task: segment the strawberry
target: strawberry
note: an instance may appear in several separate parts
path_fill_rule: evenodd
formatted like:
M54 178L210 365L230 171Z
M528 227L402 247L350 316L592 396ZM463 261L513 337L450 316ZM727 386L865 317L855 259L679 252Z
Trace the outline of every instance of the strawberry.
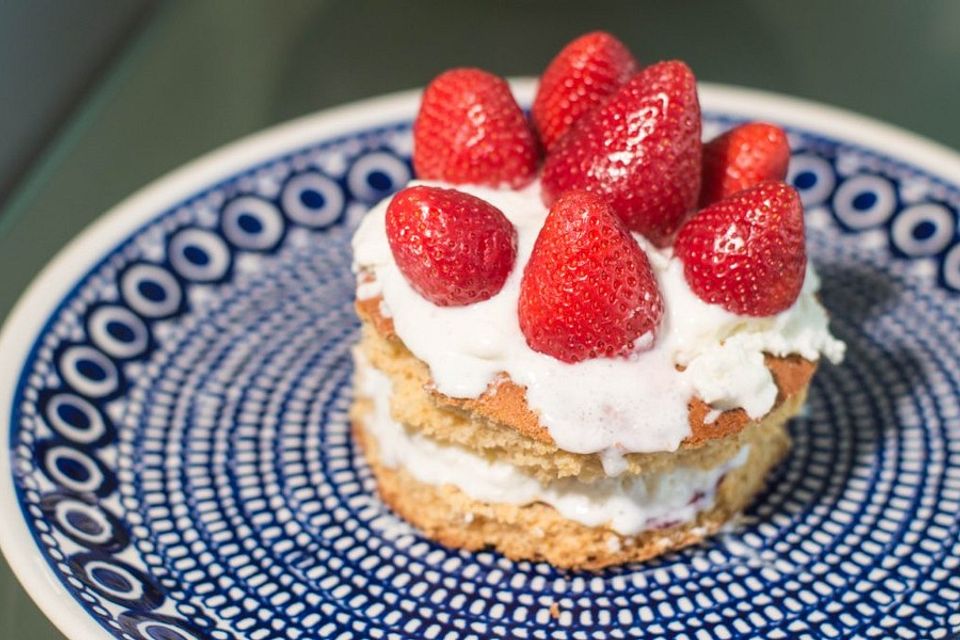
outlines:
M625 356L650 347L663 314L663 300L647 256L603 198L587 192L573 191L564 194L553 205L538 236L522 277L518 308L520 326L530 348L571 364L591 358Z
M512 269L516 258L517 242L516 230L499 209L484 200L460 191L426 186L414 186L402 190L393 197L386 211L386 233L397 266L410 285L426 299L440 306L461 306L487 299L499 292Z
M477 184L518 188L532 181L536 173L539 157L539 149L535 135L504 79L479 69L461 68L448 71L436 77L426 88L414 126L414 167L419 178L441 180L456 184Z
M566 190L581 189L601 194L630 229L641 233L658 246L665 246L696 204L700 188L701 160L701 119L694 75L684 62L670 61L655 64L636 74L600 107L584 116L557 144L546 159L542 176L544 199L549 206Z
M806 263L803 212L799 196L795 189L781 182L764 182L711 205L700 212L683 226L678 235L675 246L675 254L683 263L685 278L694 293L706 302L718 304L732 313L753 316L770 316L785 310L797 299L804 280Z
M560 137L583 115L596 107L628 80L638 69L637 63L625 45L609 33L598 31L584 35L569 43L550 63L542 75L532 109L532 118L545 148L549 151Z
M703 207L767 180L783 181L785 177L790 156L789 144L783 129L771 124L755 122L735 127L704 145L703 152L702 182L699 205Z

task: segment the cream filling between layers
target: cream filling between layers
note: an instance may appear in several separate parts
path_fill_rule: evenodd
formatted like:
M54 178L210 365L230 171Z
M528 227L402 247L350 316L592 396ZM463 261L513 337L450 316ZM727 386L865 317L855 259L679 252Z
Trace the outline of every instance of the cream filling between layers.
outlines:
M375 440L381 463L388 468L403 469L419 481L434 486L452 485L470 497L483 502L525 505L540 502L551 506L564 517L590 527L606 525L621 535L632 535L693 520L699 512L713 507L718 484L724 475L747 462L749 446L742 447L735 456L716 468L707 470L679 467L668 472L647 477L627 476L609 477L590 483L569 479L557 480L545 485L509 463L487 459L457 446L441 444L421 434L409 431L391 417L389 407L392 386L389 377L368 365L360 355L356 356L358 394L373 401L373 410L362 425L367 434Z
M820 282L809 266L802 291L794 306L773 317L759 318L735 315L699 299L686 284L682 263L668 250L656 250L641 235L634 236L647 253L661 289L666 311L652 348L640 350L651 342L649 334L637 340L638 352L629 358L603 358L568 364L529 348L518 324L517 307L522 273L548 211L541 202L539 184L515 191L460 185L456 187L493 203L514 224L518 235L517 263L500 292L486 301L462 307L438 307L415 292L397 268L385 234L386 200L375 207L363 221L353 240L355 270L374 277L358 287L358 299L382 297L381 312L392 318L396 332L410 351L429 366L432 379L439 392L457 398L477 398L504 371L517 384L526 388L526 401L561 449L576 453L603 453L613 475L622 464L617 458L628 452L674 451L689 434L688 402L698 396L718 412L742 406L751 418L760 419L774 406L778 388L764 361L765 352L778 357L796 354L814 362L822 355L837 363L843 357L844 345L829 333L827 314L815 296ZM450 184L419 182L448 188Z

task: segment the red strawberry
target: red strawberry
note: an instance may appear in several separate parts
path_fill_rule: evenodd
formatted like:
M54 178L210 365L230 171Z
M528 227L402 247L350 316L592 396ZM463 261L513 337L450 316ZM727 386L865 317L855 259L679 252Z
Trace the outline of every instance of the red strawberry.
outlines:
M569 363L592 358L625 356L653 345L637 340L646 334L653 338L663 315L663 300L646 254L601 197L587 192L573 191L563 195L553 205L539 234L522 277L518 311L520 326L530 348Z
M569 43L550 63L541 77L536 97L532 109L532 117L545 149L550 150L558 139L583 115L596 107L628 80L638 69L637 63L625 45L607 32L598 31L584 35Z
M700 188L701 160L701 121L695 79L690 69L681 61L656 63L637 74L599 108L585 115L558 143L548 156L542 174L544 198L548 205L566 190L580 189L598 193L607 199L614 211L630 229L640 232L660 247L666 245L695 205Z
M477 184L518 188L532 181L538 168L539 152L536 137L504 79L479 69L461 68L448 71L436 77L426 88L414 126L414 167L419 178L442 180L457 184Z
M675 254L683 262L685 278L693 291L706 302L718 304L732 313L754 316L774 315L790 307L798 297L805 275L806 257L803 213L799 196L793 188L781 182L765 182L713 204L700 212L682 227L678 235L675 246Z
M703 146L702 182L699 205L703 207L767 180L783 181L785 177L790 156L789 144L783 129L771 124L756 122L738 126L723 134Z
M440 306L462 306L487 299L499 292L512 269L516 258L517 237L516 230L499 209L482 199L456 190L424 186L414 186L401 191L393 197L386 211L386 233L396 263L409 284L426 299Z

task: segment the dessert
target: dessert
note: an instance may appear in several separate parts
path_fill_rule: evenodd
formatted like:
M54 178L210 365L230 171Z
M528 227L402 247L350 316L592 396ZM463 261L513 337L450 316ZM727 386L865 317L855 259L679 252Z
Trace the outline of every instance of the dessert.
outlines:
M355 352L354 432L376 476L380 495L397 513L443 544L469 549L495 548L513 559L545 560L559 567L594 568L648 558L704 539L746 506L790 445L784 423L799 411L820 358L840 361L845 347L829 333L827 315L817 298L818 278L806 259L801 201L784 182L783 131L762 123L702 146L696 86L692 72L681 61L640 66L610 34L587 34L564 49L545 72L529 125L501 79L473 68L448 71L428 86L414 130L414 163L419 180L370 211L353 239L361 338Z

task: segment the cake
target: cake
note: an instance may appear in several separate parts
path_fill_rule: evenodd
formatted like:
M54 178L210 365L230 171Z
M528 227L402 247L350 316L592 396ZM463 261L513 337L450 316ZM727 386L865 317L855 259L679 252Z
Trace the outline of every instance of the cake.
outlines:
M732 520L762 488L769 472L789 450L786 422L801 410L819 360L840 361L845 347L829 333L827 314L817 298L819 279L806 258L800 197L783 182L789 150L784 133L773 125L750 122L702 145L695 79L684 63L669 62L640 67L622 44L607 33L591 33L572 42L551 62L541 80L530 123L500 78L473 68L443 73L427 87L414 129L415 182L370 210L353 239L361 338L355 349L354 435L376 477L379 493L390 508L442 545L472 550L493 548L513 559L544 560L560 568L594 568L647 559L700 541Z

